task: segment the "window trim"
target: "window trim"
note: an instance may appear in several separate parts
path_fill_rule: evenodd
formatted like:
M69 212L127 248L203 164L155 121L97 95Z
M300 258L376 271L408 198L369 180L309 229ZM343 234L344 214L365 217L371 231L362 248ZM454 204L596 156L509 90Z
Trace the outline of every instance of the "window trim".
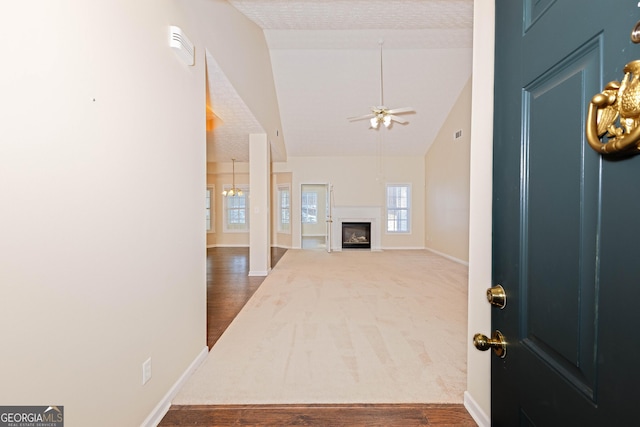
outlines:
M311 191L301 191L300 211L301 215L301 224L318 224L318 191L313 190ZM305 194L315 194L315 208L316 210L315 221L305 221L303 216L304 210L305 212L305 207L308 209L305 205Z
M206 189L208 194L209 206L204 205L206 209L209 213L209 217L208 224L209 228L206 230L207 234L211 233L215 233L215 185L211 184L207 184Z
M412 183L387 183L385 186L385 224L384 228L386 234L392 234L396 235L401 234L412 234ZM407 231L401 230L399 231L389 230L389 213L390 209L404 209L402 208L394 207L390 207L388 197L389 188L394 187L407 187L407 207L405 208L407 213Z
M291 234L291 188L290 184L279 184L277 187L277 232L283 234ZM288 194L288 207L286 208L288 211L288 218L290 220L286 223L288 227L286 228L283 227L284 224L282 220L283 207L282 206L282 192L286 191Z
M243 191L243 196L242 196L245 200L245 204L244 208L245 212L245 228L229 228L228 219L228 214L227 200L230 198L237 197L239 196L223 196L222 217L223 229L223 233L249 233L250 229L250 208L249 185L236 185L235 187ZM233 186L230 184L223 185L223 190L230 190Z

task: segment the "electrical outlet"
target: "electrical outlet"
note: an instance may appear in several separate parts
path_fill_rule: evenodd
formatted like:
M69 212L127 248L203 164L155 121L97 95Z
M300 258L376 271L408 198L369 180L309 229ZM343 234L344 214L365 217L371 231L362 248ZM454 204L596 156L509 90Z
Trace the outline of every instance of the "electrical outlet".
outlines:
M149 357L142 365L142 385L145 385L151 378L152 372L151 357Z

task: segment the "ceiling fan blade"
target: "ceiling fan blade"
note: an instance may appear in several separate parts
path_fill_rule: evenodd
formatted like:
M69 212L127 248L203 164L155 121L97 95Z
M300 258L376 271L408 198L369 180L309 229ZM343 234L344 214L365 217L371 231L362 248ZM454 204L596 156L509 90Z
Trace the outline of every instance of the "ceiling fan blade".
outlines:
M364 116L350 117L346 119L350 121L355 121L369 119L374 117L376 115L372 114L362 115Z
M404 108L399 108L391 109L386 112L389 114L402 114L412 112L416 113L415 112L415 110L411 107L402 107Z
M384 105L383 70L383 61L382 50L383 40L379 39L380 51L380 105L371 107L372 114L347 118L347 120L352 121L371 119L371 127L369 128L378 129L379 124L383 123L385 127L389 127L392 121L402 124L408 123L408 121L393 114L415 113L415 110L411 107L404 107L393 109L387 109Z
M393 121L397 122L401 124L405 124L409 122L408 121L399 117L398 117L394 115L389 114L388 117Z

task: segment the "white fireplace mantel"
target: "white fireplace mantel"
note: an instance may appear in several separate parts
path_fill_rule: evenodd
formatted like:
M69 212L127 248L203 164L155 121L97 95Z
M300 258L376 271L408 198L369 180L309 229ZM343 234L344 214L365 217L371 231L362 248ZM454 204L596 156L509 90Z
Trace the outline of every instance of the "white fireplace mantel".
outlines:
M371 222L371 251L381 251L381 242L382 208L378 206L337 206L332 208L332 218L333 220L331 234L332 232L332 251L342 251L342 222Z

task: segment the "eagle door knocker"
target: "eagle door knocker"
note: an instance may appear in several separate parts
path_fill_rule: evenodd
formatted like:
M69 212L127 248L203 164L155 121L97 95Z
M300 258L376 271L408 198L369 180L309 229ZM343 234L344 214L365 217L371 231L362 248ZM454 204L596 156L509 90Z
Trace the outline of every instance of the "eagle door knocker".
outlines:
M602 92L592 97L589 107L586 124L586 135L589 145L596 151L602 154L640 154L640 59L627 63L623 70L625 74L622 82L614 81L607 84Z

